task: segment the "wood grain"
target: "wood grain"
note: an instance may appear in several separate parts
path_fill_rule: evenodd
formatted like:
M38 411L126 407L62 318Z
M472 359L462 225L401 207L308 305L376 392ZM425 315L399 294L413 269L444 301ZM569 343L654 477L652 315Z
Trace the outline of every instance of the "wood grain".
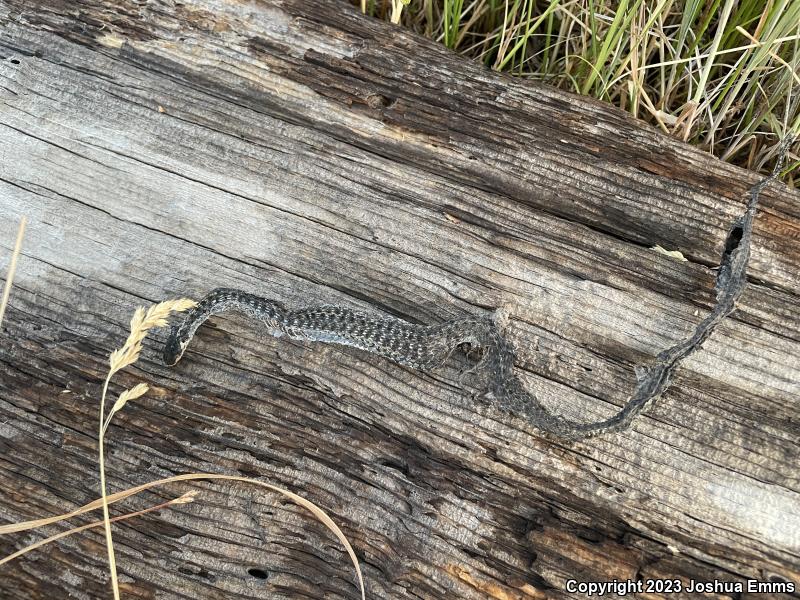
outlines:
M687 335L712 304L714 275L728 228L757 177L660 134L603 104L490 72L404 30L362 16L345 4L334 2L199 0L181 2L0 0L0 271L5 272L20 215L31 219L0 341L0 512L7 523L63 512L96 498L96 406L109 352L123 343L134 307L178 295L200 296L215 286L238 287L294 305L338 303L427 324L504 308L525 381L556 413L596 420L619 408L633 389L632 366ZM800 581L800 426L800 195L774 183L765 190L754 233L749 285L735 313L681 369L670 391L626 432L575 444L539 438L530 425L474 403L458 387L458 363L428 376L354 350L273 339L239 317L218 318L201 330L179 367L168 370L159 360L163 331L150 340L140 363L116 379L113 392L146 381L153 391L120 412L108 441L109 487L116 490L177 473L204 471L252 475L289 488L327 509L357 549L371 598L570 598L564 582L659 578ZM326 529L293 505L244 487L198 483L202 501L114 527L125 598L357 598L355 580L346 555ZM2 598L109 597L102 533L73 537L2 568ZM188 489L178 487L127 501L125 511L146 507ZM2 556L37 538L33 535L0 538ZM656 244L683 252L689 262L679 262L649 249ZM688 598L692 595L642 594L643 598Z

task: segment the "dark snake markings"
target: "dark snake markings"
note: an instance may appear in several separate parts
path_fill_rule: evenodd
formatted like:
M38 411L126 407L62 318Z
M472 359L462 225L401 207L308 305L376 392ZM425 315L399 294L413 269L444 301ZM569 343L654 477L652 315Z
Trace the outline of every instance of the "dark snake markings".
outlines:
M735 220L728 235L716 282L717 297L715 307L698 325L690 337L659 353L651 364L636 367L637 383L630 399L620 411L606 420L592 423L581 423L553 415L522 384L514 372L515 352L492 320L486 317L457 320L429 326L412 324L396 318L378 316L331 304L291 311L277 302L235 289L219 288L212 291L189 312L182 323L173 327L164 350L164 363L171 366L177 363L200 325L211 316L228 311L240 311L262 322L271 334L295 339L339 344L358 348L390 359L400 364L422 370L430 370L444 363L453 351L462 344L483 351L481 359L471 371L489 401L502 411L523 416L541 432L562 438L582 438L627 428L635 417L667 389L672 375L681 361L697 350L724 318L733 311L736 301L744 289L753 222L760 193L767 184L777 177L792 138L786 137L773 173L751 188L745 212Z

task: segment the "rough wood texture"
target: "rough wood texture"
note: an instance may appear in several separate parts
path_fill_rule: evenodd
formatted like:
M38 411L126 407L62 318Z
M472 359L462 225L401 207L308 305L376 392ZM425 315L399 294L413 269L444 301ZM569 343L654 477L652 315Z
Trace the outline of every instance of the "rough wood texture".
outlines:
M712 303L714 272L729 225L757 176L712 159L602 104L489 72L405 31L364 17L340 2L0 0L0 269L5 270L20 215L31 219L0 344L0 512L4 523L60 513L96 498L96 405L108 353L123 342L134 306L178 295L200 296L216 285L238 287L293 304L340 303L430 324L504 306L525 382L561 414L596 419L619 408L633 388L631 366L686 335ZM624 433L572 444L542 440L528 424L473 404L458 388L457 364L428 376L360 352L264 337L251 322L223 317L201 331L179 367L167 370L158 359L163 332L151 340L139 365L118 377L113 390L147 381L154 391L125 408L110 431L108 467L113 490L183 471L210 471L254 475L288 487L329 510L362 558L369 598L569 598L564 582L640 578L800 580L800 425L800 196L775 183L765 191L754 235L751 280L737 311L681 369L670 392ZM126 598L357 598L354 577L343 550L327 531L296 506L243 487L202 484L202 501L114 527ZM1 569L2 598L109 597L102 534L77 535ZM186 486L129 501L126 510L147 506L186 490ZM38 538L25 535L0 538L0 555ZM656 244L685 253L683 264L648 249Z

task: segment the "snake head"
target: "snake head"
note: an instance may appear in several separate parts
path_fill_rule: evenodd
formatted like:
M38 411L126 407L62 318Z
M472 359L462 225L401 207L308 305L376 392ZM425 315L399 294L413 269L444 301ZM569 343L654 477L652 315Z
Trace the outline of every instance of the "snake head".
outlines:
M181 358L188 343L181 343L175 327L168 338L163 351L163 361L166 366L174 366Z

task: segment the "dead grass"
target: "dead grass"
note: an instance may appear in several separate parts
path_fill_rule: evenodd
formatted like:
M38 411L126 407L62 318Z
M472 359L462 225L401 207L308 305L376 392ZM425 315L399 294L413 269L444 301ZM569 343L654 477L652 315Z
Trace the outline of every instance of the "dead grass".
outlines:
M193 501L196 495L191 492L173 500L136 512L110 518L109 505L151 488L177 482L197 480L218 480L259 486L267 490L281 494L307 510L333 533L345 548L355 568L362 600L366 598L364 582L359 563L351 545L341 530L321 508L301 496L283 488L261 481L245 477L206 473L191 473L162 479L109 495L106 488L105 461L105 437L112 419L117 414L130 402L143 397L149 389L146 383L140 383L120 394L106 417L105 412L106 398L110 381L114 374L136 362L139 358L144 340L151 329L167 325L169 316L195 306L195 302L186 298L162 302L147 309L138 308L131 319L129 335L122 347L112 352L109 357L109 369L101 392L98 431L99 478L101 495L99 499L68 513L0 527L0 534L19 532L64 521L93 510L102 509L103 519L62 532L29 545L1 559L0 566L33 550L68 536L99 526L104 527L112 591L115 600L120 598L111 522L128 519L153 511ZM13 257L4 295L3 308L7 299L15 263ZM17 241L15 256L19 253L24 225L24 220Z
M573 92L602 99L674 136L710 152L726 161L766 174L771 173L780 143L791 131L800 131L800 113L792 102L800 87L800 3L795 0L671 0L610 2L578 0L415 0L407 4L392 0L367 0L363 5L366 13L398 23L499 71L538 80ZM794 144L781 178L793 187L800 172L800 145Z
M21 251L22 243L27 223L27 217L23 216L20 222L14 248L11 257L2 296L0 300L0 326L2 323L10 295L19 255Z

